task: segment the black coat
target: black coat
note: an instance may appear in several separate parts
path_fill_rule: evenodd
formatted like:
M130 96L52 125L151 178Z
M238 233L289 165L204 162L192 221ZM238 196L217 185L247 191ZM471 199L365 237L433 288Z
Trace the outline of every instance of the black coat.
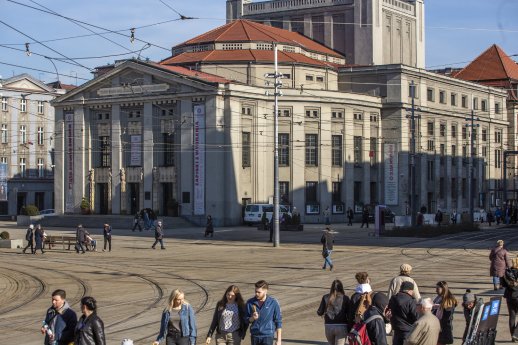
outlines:
M392 316L390 320L394 331L406 332L410 332L413 325L418 318L418 314L416 310L416 302L414 298L408 294L404 292L400 292L393 296L392 296L389 302L389 309L391 310Z
M224 307L220 307L219 302L216 307L214 312L212 321L207 334L207 337L212 337L215 330L218 335L220 332L219 325L219 321L225 308ZM241 339L244 339L245 337L248 326L246 319L246 314L245 307L238 307L238 312L239 316L240 326L238 330Z
M379 315L383 318L377 318L373 320L366 324L367 332L372 345L387 345L387 337L384 317L383 316L376 307L372 306L364 313L364 321L375 315Z
M453 322L454 308L449 308L443 310L442 318L440 319L441 333L440 331L438 342L442 344L453 344L454 340L453 335Z
M75 340L74 345L106 345L105 335L104 330L104 325L101 319L97 315L96 313L92 313L89 317L81 316L77 324L75 332Z
M325 294L322 298L320 305L316 313L320 316L324 316L324 320L325 324L350 324L350 314L351 314L349 310L350 306L350 301L348 296L344 295L340 298L338 295L332 306L328 306L329 298L329 294Z
M516 287L510 287L503 277L502 278L501 276L500 281L501 286L505 288L504 294L504 298L508 300L512 299L517 300L518 300L518 286ZM512 269L512 271L517 277L518 275L518 269Z

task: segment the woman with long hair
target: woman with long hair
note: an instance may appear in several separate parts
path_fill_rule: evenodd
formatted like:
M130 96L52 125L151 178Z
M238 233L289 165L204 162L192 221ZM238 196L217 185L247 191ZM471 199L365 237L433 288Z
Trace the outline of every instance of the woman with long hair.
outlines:
M216 345L240 345L241 341L245 336L247 328L245 303L239 289L236 285L230 285L226 290L221 300L217 304L213 316L212 322L208 331L206 340L206 344L210 344L214 331L216 331Z
M195 315L192 306L185 300L183 291L176 289L171 292L167 305L162 314L159 334L156 340L153 344L158 345L165 337L166 345L194 345L196 341L197 331Z
M317 314L324 317L325 333L327 340L330 345L344 345L345 343L348 330L349 316L349 299L344 290L342 282L337 279L332 282L329 294L323 296L319 307L317 311Z
M105 345L106 343L103 321L97 316L97 301L92 297L86 296L81 299L81 309L82 315L78 321L75 331L75 339L74 344L79 345Z
M453 319L454 311L458 303L456 299L451 292L446 281L439 281L436 285L436 289L437 297L433 300L434 306L432 311L440 321L441 330L438 341L438 345L449 344L453 344Z

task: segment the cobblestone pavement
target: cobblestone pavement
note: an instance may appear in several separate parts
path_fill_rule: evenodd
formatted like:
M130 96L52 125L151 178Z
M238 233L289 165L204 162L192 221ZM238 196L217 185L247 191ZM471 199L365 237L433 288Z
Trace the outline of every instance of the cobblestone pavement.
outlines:
M79 299L88 294L98 299L99 313L105 324L108 344L119 344L122 338L132 338L136 344L151 344L158 332L161 312L171 291L176 288L184 289L187 300L196 308L198 324L198 345L204 342L215 304L230 284L238 284L245 298L253 296L253 282L264 278L271 284L269 293L280 301L283 314L283 343L325 344L323 320L315 314L322 295L326 293L333 279L340 278L350 294L355 286L354 272L368 270L375 291L386 291L391 278L397 274L400 264L409 262L414 268L414 276L423 295L433 297L437 280L446 280L460 302L466 288L470 287L475 294L492 294L488 254L497 239L504 239L511 250L518 249L518 235L515 228L495 228L432 239L398 238L377 238L369 235L369 230L341 224L332 227L337 231L333 259L335 266L333 272L322 270L321 245L319 241L323 226L307 225L303 232L281 232L281 248L273 248L268 242L268 233L252 227L216 228L214 239L204 239L202 228L166 229L165 250L152 250L153 231L133 232L123 229L114 229L113 252L102 252L101 229L88 229L98 241L98 251L80 254L57 247L37 255L22 254L20 249L0 249L0 344L43 344L43 338L39 330L45 311L50 305L50 293L60 287L67 291L67 299L75 311L79 312ZM498 329L498 343L511 342L507 326L507 309L504 302ZM454 319L455 344L459 344L464 327L462 308L458 306ZM7 222L2 222L0 229L9 231L12 238L24 238L25 230ZM71 230L55 228L46 230L50 234L73 234ZM243 344L250 344L248 335Z

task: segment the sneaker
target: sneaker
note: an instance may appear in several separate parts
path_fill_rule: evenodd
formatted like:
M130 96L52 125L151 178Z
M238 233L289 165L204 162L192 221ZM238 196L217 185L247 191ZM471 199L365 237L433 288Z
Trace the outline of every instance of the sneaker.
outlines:
M332 271L334 266L332 265L330 265L330 271Z
M321 268L324 270L327 268L324 266Z
M167 249L165 247L161 247L162 251L163 250Z
M153 249L156 249L155 246L150 247Z

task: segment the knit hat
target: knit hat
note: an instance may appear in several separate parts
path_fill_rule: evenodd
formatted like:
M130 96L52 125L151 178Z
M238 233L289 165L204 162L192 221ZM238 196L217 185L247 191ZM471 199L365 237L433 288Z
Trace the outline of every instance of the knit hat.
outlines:
M465 304L470 302L474 302L476 301L475 296L471 291L470 289L467 289L465 294L463 296L463 303Z
M408 264L402 264L400 267L400 272L408 273L412 271L412 266Z
M383 312L384 310L387 306L389 302L388 296L381 292L376 292L372 298L372 305L376 307L379 311Z
M401 284L400 291L405 291L414 290L414 283L413 283L409 281L405 281Z

